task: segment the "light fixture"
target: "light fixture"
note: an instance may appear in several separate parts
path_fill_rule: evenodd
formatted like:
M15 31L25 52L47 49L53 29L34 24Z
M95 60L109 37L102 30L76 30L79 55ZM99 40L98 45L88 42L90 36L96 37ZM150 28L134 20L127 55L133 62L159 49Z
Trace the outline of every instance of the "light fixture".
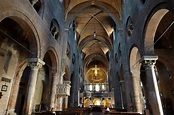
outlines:
M95 86L95 91L98 92L100 91L100 86L101 85L97 84Z
M91 5L93 6L94 5L94 1L92 1Z
M106 90L106 87L104 83L102 83L101 88L103 91Z
M96 31L94 31L93 36L95 40L97 36L96 34Z
M89 89L89 91L92 91L93 90L93 86L90 82Z

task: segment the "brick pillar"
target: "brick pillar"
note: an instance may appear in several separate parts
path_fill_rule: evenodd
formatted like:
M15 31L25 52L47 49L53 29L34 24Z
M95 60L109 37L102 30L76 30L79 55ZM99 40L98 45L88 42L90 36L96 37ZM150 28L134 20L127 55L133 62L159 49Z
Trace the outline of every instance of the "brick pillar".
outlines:
M133 87L131 75L129 70L126 69L123 71L124 75L124 82L125 96L126 104L125 102L127 111L133 111L134 110L134 106L132 100L133 96L132 95L133 88L132 85Z
M142 98L143 100L142 96L144 96L142 94L140 80L140 75L139 77L140 74L138 70L137 69L132 72L133 83L133 87L134 91L133 89L134 93L133 91L134 97L134 101L133 101L135 105L134 104L135 109L134 107L135 111L134 109L135 112L143 113L144 109L143 105L143 101Z
M53 83L52 81L53 85L52 83L52 90L51 95L50 98L51 96L50 109L55 108L56 92L57 86L56 86L58 83L58 74L56 70L54 70L52 71L53 77Z
M12 93L10 98L9 107L9 112L12 112L12 114L15 110L15 108L17 100L18 93L20 80L21 79L21 75L17 75L14 82Z
M23 115L31 115L32 112L34 108L33 105L34 97L35 93L36 83L37 79L38 71L42 66L43 65L45 64L43 61L38 58L30 58L29 60L28 58L29 65L31 68L31 72L30 72L28 84L27 91L24 104Z
M68 107L68 96L66 96L65 99L65 107L63 108L67 109Z
M164 115L163 111L160 97L159 92L156 76L154 69L154 68L156 61L159 58L156 56L144 56L143 59L143 64L145 68L146 72L146 77L147 83L146 85L147 89L148 103L152 112L153 115Z

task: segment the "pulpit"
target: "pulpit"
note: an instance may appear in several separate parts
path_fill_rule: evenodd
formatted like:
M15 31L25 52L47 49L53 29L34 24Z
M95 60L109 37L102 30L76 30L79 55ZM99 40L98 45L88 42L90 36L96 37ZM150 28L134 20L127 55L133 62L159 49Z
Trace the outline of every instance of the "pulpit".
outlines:
M72 82L68 81L64 81L63 84L58 84L57 87L57 98L62 97L70 96L70 86L71 88L70 83Z

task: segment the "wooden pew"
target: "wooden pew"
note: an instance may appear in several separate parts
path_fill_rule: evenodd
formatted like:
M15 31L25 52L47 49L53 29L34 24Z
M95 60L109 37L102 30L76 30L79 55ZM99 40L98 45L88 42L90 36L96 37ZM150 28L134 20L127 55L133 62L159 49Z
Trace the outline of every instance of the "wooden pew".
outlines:
M109 113L105 112L104 115L144 115L136 112L119 112L115 111L117 112L113 111L115 112L107 112Z
M81 114L77 111L55 111L56 113L56 115L79 115Z
M53 113L48 111L46 112L40 112L32 113L32 115L56 115Z
M79 114L80 115L88 115L89 109L90 108L82 108L74 107L70 107L72 108L67 108L66 111L74 112L78 112Z

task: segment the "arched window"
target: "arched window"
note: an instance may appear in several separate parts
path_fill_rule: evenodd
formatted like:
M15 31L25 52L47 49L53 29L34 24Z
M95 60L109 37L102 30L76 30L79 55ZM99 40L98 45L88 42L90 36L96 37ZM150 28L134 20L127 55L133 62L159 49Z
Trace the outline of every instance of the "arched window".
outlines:
M132 34L133 28L133 23L131 17L129 16L126 23L127 34L129 38Z
M60 36L60 28L58 23L56 19L53 19L51 22L50 27L50 31L53 37L59 42L60 42L60 38L59 40Z
M43 0L29 0L33 7L40 16L42 16L43 12Z

